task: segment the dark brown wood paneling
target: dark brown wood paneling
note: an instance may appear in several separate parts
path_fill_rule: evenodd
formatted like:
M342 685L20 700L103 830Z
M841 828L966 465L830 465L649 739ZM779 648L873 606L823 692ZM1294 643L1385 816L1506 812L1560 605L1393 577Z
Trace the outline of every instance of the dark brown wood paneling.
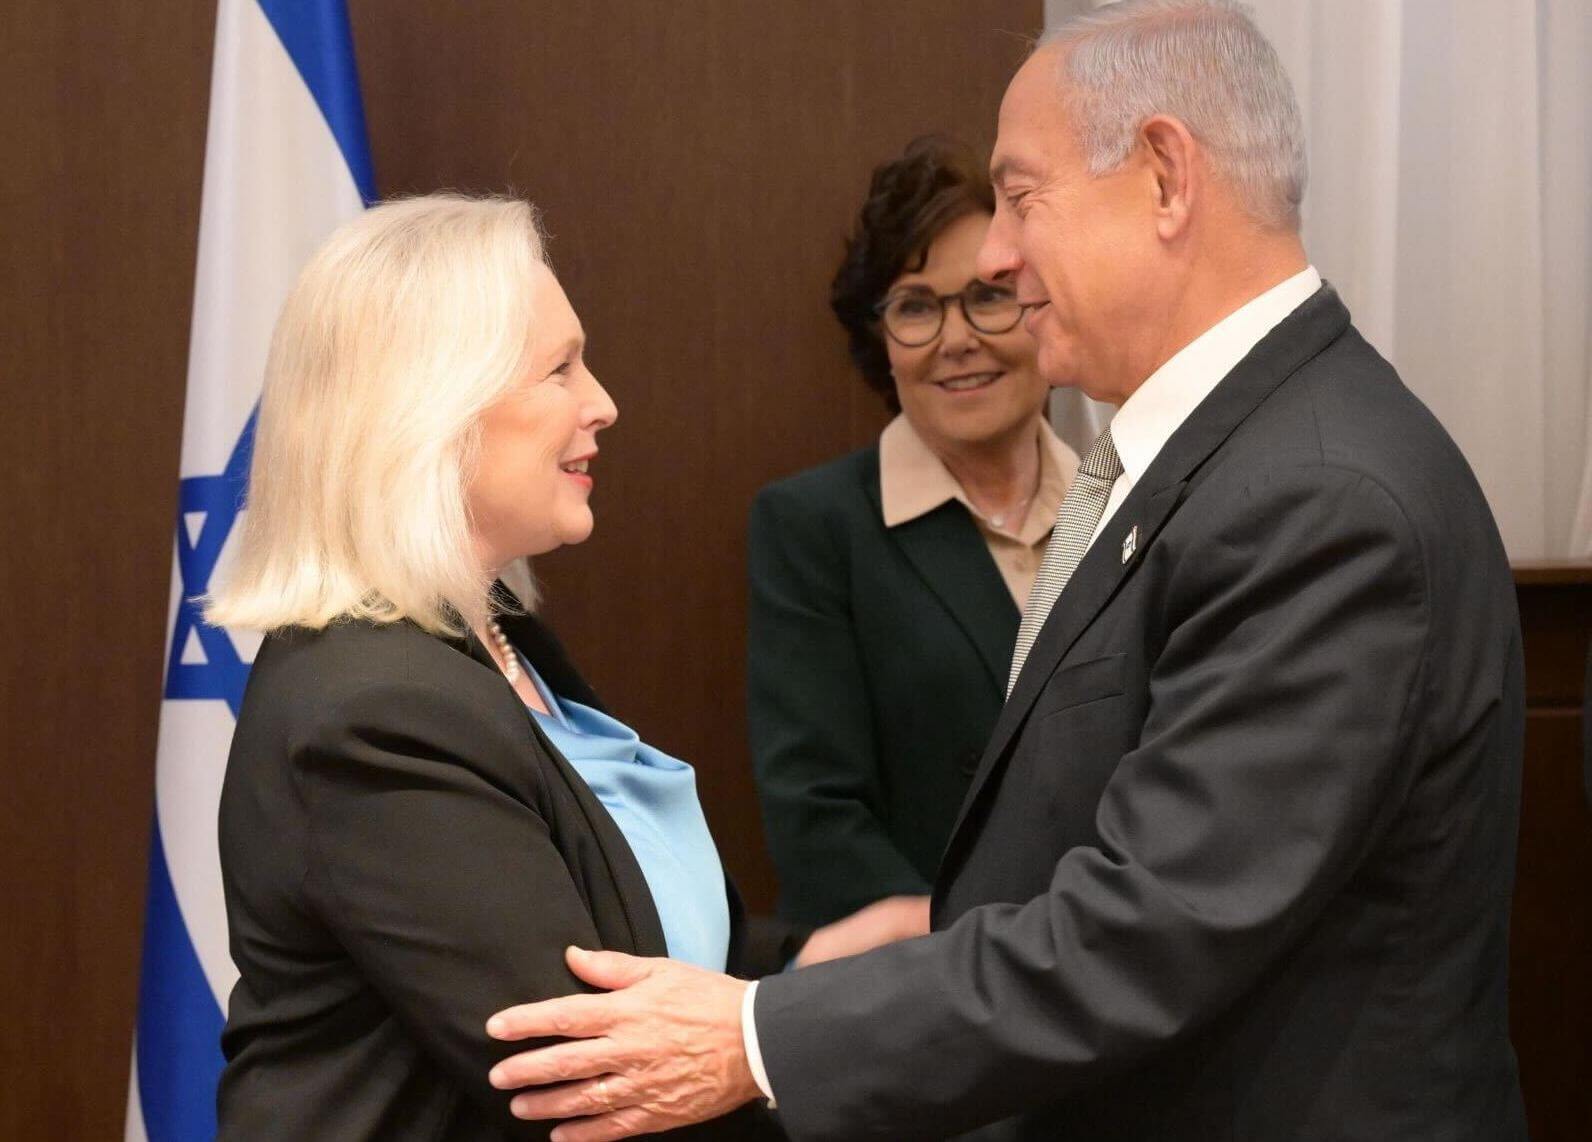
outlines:
M1533 713L1528 717L1521 831L1511 936L1511 1024L1534 1142L1582 1142L1592 1121L1592 865L1592 824L1580 778L1581 720L1579 712Z
M1516 568L1525 653L1528 703L1519 851L1511 930L1511 1025L1534 1142L1582 1142L1592 1121L1592 855L1592 823L1582 779L1582 731L1584 672L1592 633L1592 566L1536 563Z
M447 6L408 0L358 0L350 6L362 57L376 172L384 192L518 189L544 209L555 266L590 334L590 359L622 410L595 466L598 531L589 543L541 559L548 613L606 700L655 744L693 762L727 864L754 905L770 906L773 885L749 774L744 716L744 520L753 492L766 481L860 446L883 426L883 405L855 379L826 301L828 284L871 168L921 131L943 130L988 146L1003 86L1043 20L1039 0L963 4L960 0L816 0L783 4L737 0L685 4L541 3Z
M213 0L67 5L48 0L14 0L0 7L0 157L0 226L4 226L0 346L0 508L6 533L0 557L0 596L13 616L0 675L0 871L6 934L0 941L0 1139L101 1139L121 1136L137 977L164 624L170 575L177 464L214 10Z
M1515 568L1522 625L1528 658L1527 701L1534 708L1581 706L1589 641L1592 637L1592 565L1564 563L1523 564Z

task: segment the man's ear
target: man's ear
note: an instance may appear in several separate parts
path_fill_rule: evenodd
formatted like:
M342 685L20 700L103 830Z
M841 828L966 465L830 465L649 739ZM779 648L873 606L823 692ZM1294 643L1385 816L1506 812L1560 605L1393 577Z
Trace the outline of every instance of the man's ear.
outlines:
M1185 124L1172 116L1156 115L1147 120L1140 128L1139 137L1155 187L1155 209L1158 234L1164 240L1176 239L1186 230L1193 205L1202 188L1200 174L1196 161L1200 148Z

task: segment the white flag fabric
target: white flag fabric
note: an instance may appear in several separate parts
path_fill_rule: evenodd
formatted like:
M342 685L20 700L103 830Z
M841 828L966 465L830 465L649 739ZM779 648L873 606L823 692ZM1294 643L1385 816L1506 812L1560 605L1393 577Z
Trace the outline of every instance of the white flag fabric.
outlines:
M198 1142L216 1137L216 1086L222 1065L219 1039L227 1000L237 975L229 954L218 858L217 806L232 730L259 637L204 625L193 599L208 590L214 570L227 559L244 503L254 419L272 324L298 272L329 232L373 201L374 187L345 0L219 0L198 247L165 678L156 763L156 793L138 1015L126 1127L127 1140Z

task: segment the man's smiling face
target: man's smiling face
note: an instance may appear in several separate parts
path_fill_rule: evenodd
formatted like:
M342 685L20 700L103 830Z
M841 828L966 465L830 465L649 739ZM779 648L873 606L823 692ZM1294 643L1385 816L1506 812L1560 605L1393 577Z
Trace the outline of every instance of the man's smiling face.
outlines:
M1016 74L1003 100L992 166L997 211L978 257L979 274L987 279L1008 273L1022 302L1031 306L1023 320L1038 342L1038 370L1051 385L1075 386L1094 398L1120 403L1144 378L1133 364L1135 339L1142 336L1155 309L1156 268L1161 252L1155 236L1156 183L1137 150L1117 171L1091 176L1071 122L1063 92L1061 51L1051 47L1037 52Z

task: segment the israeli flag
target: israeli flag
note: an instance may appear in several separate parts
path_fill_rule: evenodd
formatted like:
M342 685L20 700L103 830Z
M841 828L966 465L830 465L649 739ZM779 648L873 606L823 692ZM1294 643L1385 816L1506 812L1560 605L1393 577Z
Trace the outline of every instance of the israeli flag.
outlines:
M227 559L243 506L254 418L272 325L298 272L329 232L374 200L374 185L345 0L219 0L200 223L164 693L158 738L156 797L138 1015L125 1138L155 1142L197 1142L214 1138L225 1004L238 975L229 954L218 857L217 820L219 797L229 744L259 636L207 626L191 599L209 589L214 570Z

